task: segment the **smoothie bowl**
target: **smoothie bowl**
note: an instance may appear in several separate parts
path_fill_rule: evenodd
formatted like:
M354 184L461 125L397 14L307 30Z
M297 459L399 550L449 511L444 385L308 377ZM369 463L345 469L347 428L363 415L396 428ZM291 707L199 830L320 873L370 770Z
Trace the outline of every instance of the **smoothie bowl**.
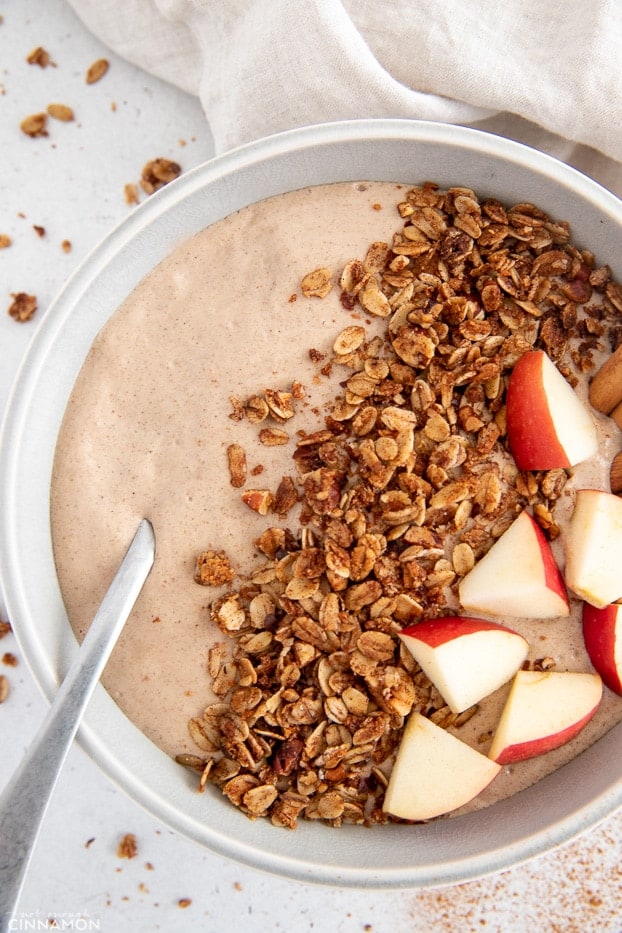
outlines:
M5 421L1 453L0 558L5 600L21 647L43 692L51 698L141 517L150 518L156 532L157 562L84 719L78 740L103 770L141 804L174 829L227 857L301 881L382 888L456 883L510 867L593 827L622 803L622 699L615 688L616 571L606 569L619 546L621 500L610 492L610 466L622 445L612 400L591 397L591 389L620 340L622 205L597 184L538 152L473 130L404 121L363 121L301 129L252 144L200 167L159 192L110 235L73 276L39 328L18 379ZM589 625L612 634L589 642Z

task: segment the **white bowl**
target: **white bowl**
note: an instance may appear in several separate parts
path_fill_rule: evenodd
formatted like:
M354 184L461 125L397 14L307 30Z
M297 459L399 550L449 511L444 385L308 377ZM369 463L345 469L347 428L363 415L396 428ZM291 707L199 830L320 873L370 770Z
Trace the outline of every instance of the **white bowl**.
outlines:
M329 182L365 179L412 183L433 180L441 185L468 184L482 196L494 196L505 202L529 200L572 226L575 241L608 260L617 278L622 278L622 203L594 182L552 158L512 142L469 129L404 120L375 120L323 125L284 133L235 150L188 173L137 208L82 264L43 319L20 371L6 415L0 449L0 577L8 611L21 648L43 693L51 699L77 648L61 598L52 555L49 513L50 476L57 435L73 383L95 335L136 284L181 241L213 222L250 203L289 190ZM225 802L218 792L199 795L180 769L137 730L99 686L86 714L78 740L102 769L135 800L172 828L223 855L265 870L302 881L371 888L420 887L461 882L507 868L546 851L597 824L622 804L622 724L562 769L527 790L484 811L424 825L328 828L309 821L293 832L276 829L268 821L251 821Z

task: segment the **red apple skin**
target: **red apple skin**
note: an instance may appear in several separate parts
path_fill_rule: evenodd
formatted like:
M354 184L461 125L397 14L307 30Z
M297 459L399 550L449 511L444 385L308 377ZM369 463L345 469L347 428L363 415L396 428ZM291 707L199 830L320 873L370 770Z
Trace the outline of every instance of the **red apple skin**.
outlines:
M497 763L502 765L511 764L549 752L563 745L575 737L591 719L597 710L598 705L587 714L582 719L556 734L506 747L496 758Z
M519 469L523 471L536 469L540 470L567 467L571 466L568 456L558 440L552 421L543 387L542 367L545 354L540 350L534 350L526 353L518 360L509 379L506 401L507 433L510 450Z
M546 584L547 588L559 594L569 607L567 591L563 577L553 555L550 544L544 533L533 517L527 513L531 521L533 529L541 554Z
M585 602L583 606L582 619L583 634L585 646L593 666L600 675L603 681L613 692L622 695L622 672L617 669L615 662L616 628L620 626L619 637L622 637L622 604L613 604L599 609Z
M469 617L449 616L423 620L401 630L401 635L410 636L434 648L459 637L486 630L506 631L512 634L518 634L509 628L490 621Z

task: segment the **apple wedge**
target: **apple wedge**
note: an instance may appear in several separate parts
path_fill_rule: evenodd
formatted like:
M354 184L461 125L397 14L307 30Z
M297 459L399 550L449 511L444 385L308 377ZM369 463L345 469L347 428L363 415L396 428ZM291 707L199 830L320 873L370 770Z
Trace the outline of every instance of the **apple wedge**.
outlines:
M516 762L548 752L566 743L579 733L596 712L602 695L602 680L596 673L519 671L516 675L492 741L489 753L491 759L502 765Z
M470 707L511 679L526 658L529 646L527 641L519 634L494 622L464 617L443 617L417 623L402 630L399 637L454 713L458 713Z
M597 608L603 608L622 597L622 498L601 490L580 488L577 492L575 506L564 539L566 584L576 595Z
M518 361L509 378L506 403L507 435L510 449L519 470L544 470L574 466L598 453L598 439L594 421L572 388L545 352L540 349L526 352Z
M622 603L617 603L601 608L597 608L584 601L582 619L584 643L592 664L607 686L617 694L622 695Z
M383 806L384 811L403 819L417 821L431 819L454 810L467 803L483 790L498 774L501 767L419 713L413 711L408 719L385 794Z
M459 586L459 599L465 611L482 613L500 617L553 618L569 615L569 604L564 582L546 537L536 522L527 512L523 511L491 548L464 577Z

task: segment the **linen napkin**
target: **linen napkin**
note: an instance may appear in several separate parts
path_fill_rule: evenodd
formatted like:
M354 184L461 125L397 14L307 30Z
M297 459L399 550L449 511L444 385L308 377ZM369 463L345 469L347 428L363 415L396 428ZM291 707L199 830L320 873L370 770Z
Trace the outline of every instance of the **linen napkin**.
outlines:
M68 0L85 25L119 55L200 98L218 152L281 130L312 123L364 117L403 117L473 125L527 142L576 164L622 194L622 3L618 0L563 0L371 0L106 0Z

